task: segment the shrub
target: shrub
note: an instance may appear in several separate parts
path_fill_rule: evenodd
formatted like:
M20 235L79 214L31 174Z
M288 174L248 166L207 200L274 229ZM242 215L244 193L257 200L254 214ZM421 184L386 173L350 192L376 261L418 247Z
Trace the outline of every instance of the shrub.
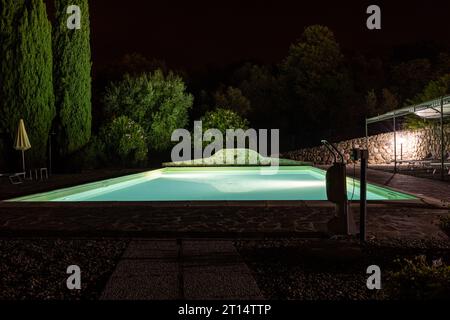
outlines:
M126 75L123 80L109 85L103 98L104 110L106 116L113 119L120 116L127 116L141 126L147 135L149 146L152 150L160 151L164 151L172 146L171 136L174 130L185 127L188 122L188 110L192 107L193 99L191 95L186 93L186 87L182 79L172 73L166 76L159 69L153 73L147 73L137 76Z
M214 95L215 102L217 106L221 106L229 109L236 112L240 115L245 116L249 114L251 110L251 104L248 98L245 97L240 89L231 87L229 87L226 89L218 90Z
M107 157L107 161L112 164L116 164L127 165L132 164L134 165L145 160L147 157L148 150L144 131L141 126L124 115L115 119L100 130L100 137L105 146L105 153Z
M423 300L449 298L450 296L450 266L445 265L440 261L435 261L431 264L427 263L425 256L418 256L411 260L405 259L395 261L400 266L399 271L389 273L386 288L391 298L398 299L419 299Z
M441 217L441 221L440 225L442 230L450 237L450 217L443 217L442 219Z
M80 172L87 169L96 169L101 168L109 163L106 158L105 150L106 148L105 144L102 139L97 136L93 135L88 143L81 149L75 152L69 157L66 158L62 164L59 169L65 172Z
M105 163L105 144L101 139L96 136L91 136L89 143L69 157L65 160L67 169L69 167L71 171L78 170L80 171L84 169L96 169L102 167Z
M205 131L209 129L219 129L224 135L227 129L247 129L249 125L248 121L240 116L235 112L227 109L221 108L206 113L202 118L203 126L203 130Z

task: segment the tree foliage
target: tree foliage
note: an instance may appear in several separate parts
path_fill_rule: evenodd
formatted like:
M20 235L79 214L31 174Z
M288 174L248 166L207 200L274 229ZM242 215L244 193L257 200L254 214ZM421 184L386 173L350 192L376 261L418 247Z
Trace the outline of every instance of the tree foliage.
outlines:
M215 101L215 106L231 110L237 113L242 116L248 115L251 111L251 106L250 102L242 93L240 89L230 86L225 89L220 90L216 91L214 95Z
M288 55L281 67L282 71L282 81L284 85L284 94L291 100L287 102L290 106L290 127L302 131L306 140L317 138L317 128L332 128L332 122L347 121L358 113L345 112L355 103L352 99L353 87L348 72L345 67L342 53L332 31L326 27L317 25L306 28L299 42L292 45Z
M382 103L382 109L380 113L382 113L392 111L398 108L399 106L399 102L397 96L388 89L384 88L382 91L382 100L381 105Z
M412 99L407 102L410 104L418 104L441 97L450 93L450 73L435 80L430 81L423 90L422 92L417 95ZM432 123L413 115L406 118L405 127L411 129L416 129L428 127L432 126Z
M100 139L104 142L106 154L111 164L112 163L124 165L135 164L145 160L147 156L148 150L146 140L145 133L141 126L132 120L125 116L120 116L109 123L100 130Z
M393 89L397 94L401 101L405 101L419 92L423 90L424 86L432 79L432 65L428 59L414 59L409 61L401 63L393 67L392 74L392 85Z
M326 27L317 25L306 28L299 42L291 45L288 56L283 64L284 70L295 81L293 84L298 86L295 89L301 93L308 88L313 88L321 85L322 81L326 78L339 75L343 60L339 45L336 41L332 31Z
M203 130L205 131L209 129L217 129L225 134L227 129L243 129L243 130L247 129L249 125L248 121L235 112L231 110L222 108L218 108L217 110L207 112L201 119L203 126Z
M145 132L151 150L164 151L172 145L171 138L172 132L176 129L185 127L188 122L188 111L192 107L193 97L186 92L186 87L181 78L170 72L166 77L159 69L153 73L147 73L133 77L126 74L122 81L111 83L107 88L103 100L105 113L108 117L113 119L120 116L126 116L141 125Z
M421 103L430 100L435 99L450 93L450 73L435 80L430 81L426 86L421 93L420 93L413 99L408 102L414 104Z
M54 73L57 120L57 136L59 152L62 156L68 155L78 150L88 143L91 135L91 124L92 120L91 109L91 59L89 9L88 0L55 0L56 18L53 46L54 52ZM81 10L81 30L71 30L67 28L67 22L68 16L66 10L69 5L78 5Z
M370 90L367 94L366 99L366 112L369 117L369 115L373 115L376 113L378 106L378 100L376 94L374 90Z
M19 121L23 117L32 147L28 154L36 165L44 165L47 153L47 143L52 121L55 113L54 105L52 55L51 25L47 17L45 5L42 0L1 0L0 27L0 111L1 115L0 126L7 139L7 145L12 146Z
M285 129L287 114L286 109L287 103L283 101L285 97L282 92L278 75L275 69L268 66L262 66L248 63L235 72L234 76L234 80L244 96L249 100L251 107L249 114L245 116L256 126L262 128L278 128ZM277 110L277 112L272 111Z

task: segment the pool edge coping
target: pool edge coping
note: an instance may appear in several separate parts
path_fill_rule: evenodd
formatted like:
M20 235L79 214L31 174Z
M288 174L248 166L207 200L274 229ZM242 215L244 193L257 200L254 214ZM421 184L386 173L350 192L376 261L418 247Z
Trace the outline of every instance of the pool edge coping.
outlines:
M181 166L176 168L159 168L123 176L105 179L88 183L61 188L48 191L1 200L0 205L6 203L38 203L42 204L49 203L54 203L58 204L67 203L81 203L82 202L59 201L48 200L44 201L31 201L26 199L34 198L38 199L50 194L61 194L58 198L74 189L87 188L81 192L86 192L94 189L100 185L103 187L121 183L125 183L136 177L146 177L149 179L155 179L163 172L169 169L182 170ZM197 206L205 206L204 203L260 203L277 203L286 202L291 203L304 202L321 202L325 203L329 200L216 200L185 200L181 201L171 200L163 200L161 201L102 201L99 203L125 203L129 204L141 202L144 203L171 203L175 204L182 203L190 203L193 207L192 203L197 203ZM368 203L399 202L406 202L411 201L416 202L422 200L425 196L402 191L394 188L369 181L368 184L372 187L389 190L394 193L398 193L411 198L407 199L375 200L368 200ZM310 165L305 166L296 166L303 169L308 169L322 176L326 176L326 170ZM347 184L350 183L359 188L360 182L359 178L347 176ZM430 198L432 203L443 202L441 200ZM252 168L256 170L261 167L237 168L243 170ZM284 170L290 170L293 166L286 166ZM359 200L349 200L349 203L359 202ZM210 167L200 167L205 170L211 169ZM227 167L220 167L219 169L223 170ZM81 201L88 204L91 201ZM228 169L236 169L233 166ZM187 169L198 169L200 168L188 168Z

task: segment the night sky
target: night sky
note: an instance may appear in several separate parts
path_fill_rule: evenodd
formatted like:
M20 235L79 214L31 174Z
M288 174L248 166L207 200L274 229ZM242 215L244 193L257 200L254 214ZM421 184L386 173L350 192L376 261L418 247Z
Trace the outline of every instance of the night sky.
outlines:
M117 1L107 0L92 0L91 5L91 17L94 66L100 67L128 53L141 53L151 58L163 59L171 66L189 70L203 67L207 65L224 66L245 60L269 63L280 61L287 53L290 44L300 37L305 27L312 24L322 24L332 28L344 51L358 51L364 53L378 52L394 46L425 41L437 41L442 44L450 44L449 27L450 1L391 1L387 2L361 1L288 1L284 0L258 1L160 1L138 0ZM366 7L371 4L379 4L382 10L382 31L369 31L366 27Z

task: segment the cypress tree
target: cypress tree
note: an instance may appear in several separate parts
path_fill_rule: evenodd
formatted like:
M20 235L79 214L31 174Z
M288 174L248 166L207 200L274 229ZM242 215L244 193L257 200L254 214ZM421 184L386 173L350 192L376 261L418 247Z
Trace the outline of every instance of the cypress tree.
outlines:
M28 153L34 165L45 165L48 137L55 111L54 107L52 50L51 25L47 17L46 8L42 0L1 0L2 8L0 29L1 39L0 62L1 66L0 85L0 97L1 129L7 138L7 145L12 146L20 118L24 118L32 148Z
M53 48L54 56L54 71L57 120L57 135L58 147L60 156L66 156L78 150L89 142L91 134L91 124L92 120L91 109L91 64L90 31L88 0L56 0L55 4L56 14ZM70 30L67 26L68 15L67 9L71 4L79 7L81 11L81 29Z
M6 161L8 156L12 154L12 139L9 131L12 112L16 103L15 98L17 78L17 73L12 71L15 67L17 63L17 31L18 19L20 10L23 6L23 1L7 0L0 0L0 6L1 10L0 15L0 110L1 114L0 119L0 143L2 150L0 156L2 161Z

